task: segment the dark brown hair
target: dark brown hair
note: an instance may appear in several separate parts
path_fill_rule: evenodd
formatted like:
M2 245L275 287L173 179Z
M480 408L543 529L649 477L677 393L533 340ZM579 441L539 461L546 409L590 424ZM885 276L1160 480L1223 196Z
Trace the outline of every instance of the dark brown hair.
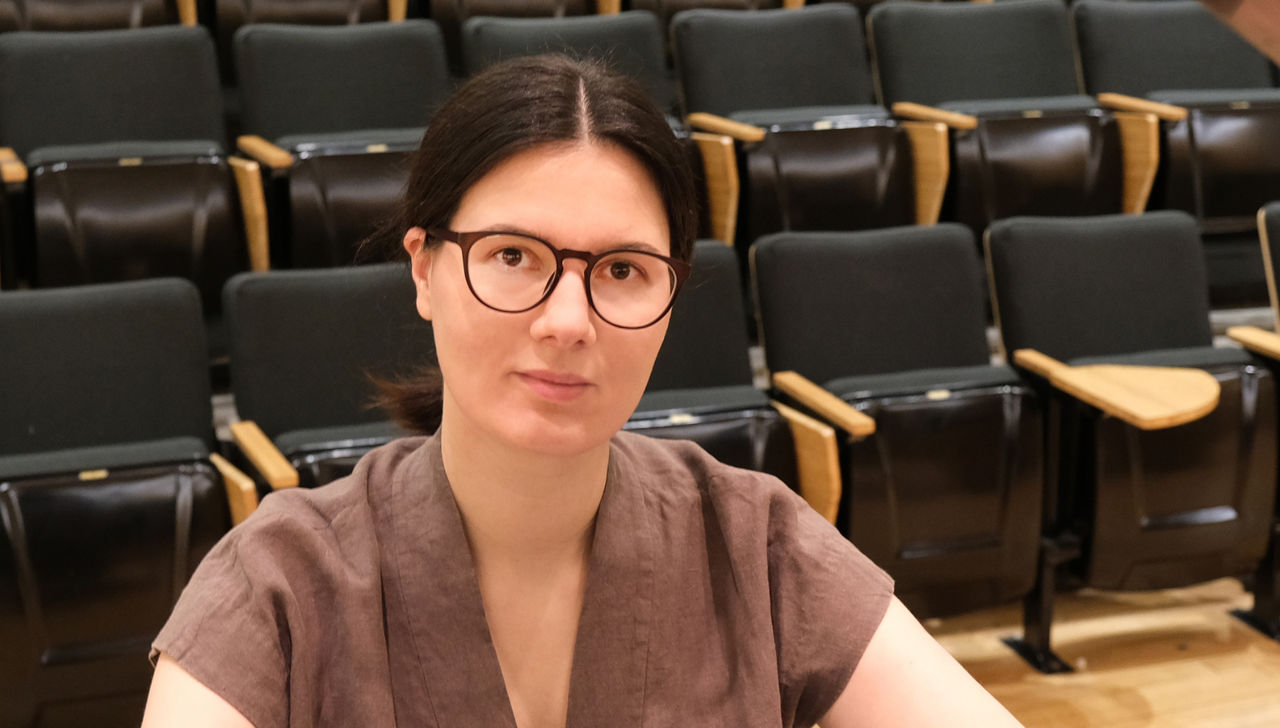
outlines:
M665 118L638 84L590 60L576 60L560 55L541 55L513 59L496 64L465 83L435 114L417 151L412 155L406 190L391 220L362 246L361 259L403 257L402 237L409 228L448 228L465 192L500 163L521 152L546 144L588 140L613 144L634 156L649 173L667 212L672 256L688 261L691 256L698 225L697 200L692 171L685 153ZM438 368L432 366L409 380L379 383L379 404L388 409L398 423L412 431L433 432L439 424L441 380Z

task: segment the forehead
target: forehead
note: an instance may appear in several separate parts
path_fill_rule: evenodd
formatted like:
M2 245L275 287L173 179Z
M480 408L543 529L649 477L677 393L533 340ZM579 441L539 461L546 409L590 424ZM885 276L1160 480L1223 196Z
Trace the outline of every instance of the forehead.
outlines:
M613 144L585 141L544 145L526 150L503 161L466 191L449 226L460 232L507 229L529 232L562 247L592 250L622 243L645 243L664 253L671 251L666 211L657 188L645 167L632 154Z

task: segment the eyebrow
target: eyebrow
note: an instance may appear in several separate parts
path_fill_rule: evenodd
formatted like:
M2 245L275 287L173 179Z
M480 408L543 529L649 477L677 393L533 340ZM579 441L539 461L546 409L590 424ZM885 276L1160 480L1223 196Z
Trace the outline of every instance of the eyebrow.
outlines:
M538 239L548 244L563 250L577 250L556 245L550 241L548 237L531 230L515 225L499 224L483 227L473 232L482 233L502 233L519 235ZM602 251L631 250L650 253L662 256L667 256L671 253L664 253L657 247L649 243L637 241L626 241L605 247Z

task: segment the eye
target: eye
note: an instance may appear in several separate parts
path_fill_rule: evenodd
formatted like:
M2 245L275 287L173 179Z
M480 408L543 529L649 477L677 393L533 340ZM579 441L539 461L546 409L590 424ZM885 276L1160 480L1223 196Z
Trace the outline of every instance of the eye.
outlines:
M524 259L524 252L516 248L507 247L502 249L497 252L499 259L506 265L512 267L516 267L520 265Z
M637 271L636 267L631 263L623 261L612 261L609 266L609 275L615 280L625 280L633 276Z

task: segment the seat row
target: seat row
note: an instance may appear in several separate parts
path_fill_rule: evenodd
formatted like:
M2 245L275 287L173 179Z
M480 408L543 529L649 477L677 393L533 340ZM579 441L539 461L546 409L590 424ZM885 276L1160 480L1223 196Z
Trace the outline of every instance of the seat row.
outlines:
M55 286L169 275L191 278L201 287L214 358L226 354L218 293L229 275L247 268L312 267L350 263L357 245L389 211L405 181L404 157L418 142L431 111L452 90L439 30L430 20L321 29L274 25L249 25L236 37L248 134L237 140L241 149L263 161L229 155L219 101L216 67L210 38L198 28L165 28L89 33L10 33L0 37L0 138L8 148L0 153L7 191L0 209L0 288ZM700 145L723 140L685 133L691 163L701 167ZM147 68L145 82L139 82L138 68Z
M964 222L979 235L992 221L1016 215L1070 215L1180 208L1196 217L1207 237L1214 305L1253 304L1265 299L1252 232L1252 211L1280 193L1280 158L1268 143L1280 115L1272 64L1195 2L1128 3L1088 0L1071 5L1030 0L989 4L879 3L867 13L865 27L844 7L816 7L792 14L691 12L673 22L672 37L686 113L693 128L730 134L738 141L742 165L741 246L777 229L850 229L942 219ZM925 123L944 125L949 144L941 147ZM833 127L847 127L841 140L825 132ZM779 49L804 47L805 53L783 53Z
M454 69L459 67L458 27L470 17L487 16L526 17L571 17L594 14L614 14L624 9L647 10L658 17L664 29L676 12L696 7L747 10L803 7L804 0L605 0L371 0L139 0L98 0L90 4L77 0L0 0L0 32L21 31L80 31L141 28L167 24L204 25L218 39L220 65L226 85L235 85L235 71L231 58L232 37L241 26L257 23L285 23L309 25L346 25L427 17L442 25Z
M894 577L898 595L922 618L1022 600L1026 634L1014 645L1041 670L1067 670L1050 648L1054 593L1086 586L1107 589L1160 589L1226 576L1247 577L1256 601L1244 618L1274 637L1280 628L1275 579L1278 564L1276 387L1280 336L1256 329L1231 332L1260 354L1213 346L1198 230L1185 212L1131 216L1011 219L994 224L986 240L990 288L1008 363L992 364L986 337L982 262L969 229L957 224L839 233L777 233L752 246L752 284L770 384L766 392L752 386L735 251L720 242L701 241L647 390L626 428L656 436L694 439L725 462L778 474ZM230 524L247 517L263 494L279 488L321 485L349 471L360 453L404 433L369 404L375 378L398 379L433 360L430 326L415 315L411 281L402 266L387 265L239 274L223 291L231 335L231 377L239 420L230 426L234 445L214 439L198 292L189 282L170 279L8 293L0 297L0 524L0 669L5 725L26 725L39 713L52 725L136 718L148 684L145 649L201 556ZM1280 242L1280 204L1263 215Z
M1019 214L1089 214L1144 210L1156 184L1153 206L1187 209L1207 234L1214 305L1259 301L1263 293L1256 248L1243 212L1277 196L1274 151L1261 140L1277 117L1268 64L1192 1L1134 4L1087 0L1073 9L1085 59L1122 57L1116 38L1141 38L1153 46L1142 62L1085 63L1092 90L1111 88L1107 77L1131 79L1133 68L1185 64L1124 93L1171 84L1200 86L1201 106L1175 107L1115 94L1081 98L1065 9L1059 2L1027 0L993 5L894 3L877 6L868 19L876 52L868 66L857 10L841 3L792 11L689 11L673 24L680 94L663 70L661 32L650 13L559 19L470 18L465 27L466 65L469 72L510 55L552 48L604 56L648 86L657 102L704 131L686 132L691 156L707 177L706 234L737 241L744 267L748 242L776 230L861 229L944 219L967 222L978 235L993 220ZM0 143L17 149L3 167L15 193L8 204L19 242L0 249L0 286L41 285L196 270L206 285L206 310L216 314L220 284L233 269L343 264L390 206L404 180L403 155L414 145L432 109L451 89L439 29L424 20L343 28L249 26L237 38L244 134L236 143L260 168L226 157L207 42L190 38L186 56L140 50L110 34L75 39L8 34L0 45L15 73L0 100ZM140 209L188 209L157 244L131 214L85 226L78 211L116 204L100 187L130 190L129 203ZM151 84L107 85L103 74L128 62L102 60L103 44L153 69ZM65 93L102 112L100 118L56 111ZM1176 28L1177 47L1146 40L1174 34L1142 33L1121 22L1132 16L1140 27ZM62 68L54 94L43 70L55 54ZM941 64L928 51L946 43L965 45ZM1026 67L1031 56L1045 67L1022 77L1001 70ZM203 160L195 172L175 167L179 156ZM197 250L227 251L208 261L192 258ZM227 221L207 228L187 224L204 218ZM36 199L30 225L23 193ZM78 159L97 167L87 178ZM1133 110L1107 111L1098 101ZM815 53L788 52L803 43ZM77 61L95 73L72 70Z

